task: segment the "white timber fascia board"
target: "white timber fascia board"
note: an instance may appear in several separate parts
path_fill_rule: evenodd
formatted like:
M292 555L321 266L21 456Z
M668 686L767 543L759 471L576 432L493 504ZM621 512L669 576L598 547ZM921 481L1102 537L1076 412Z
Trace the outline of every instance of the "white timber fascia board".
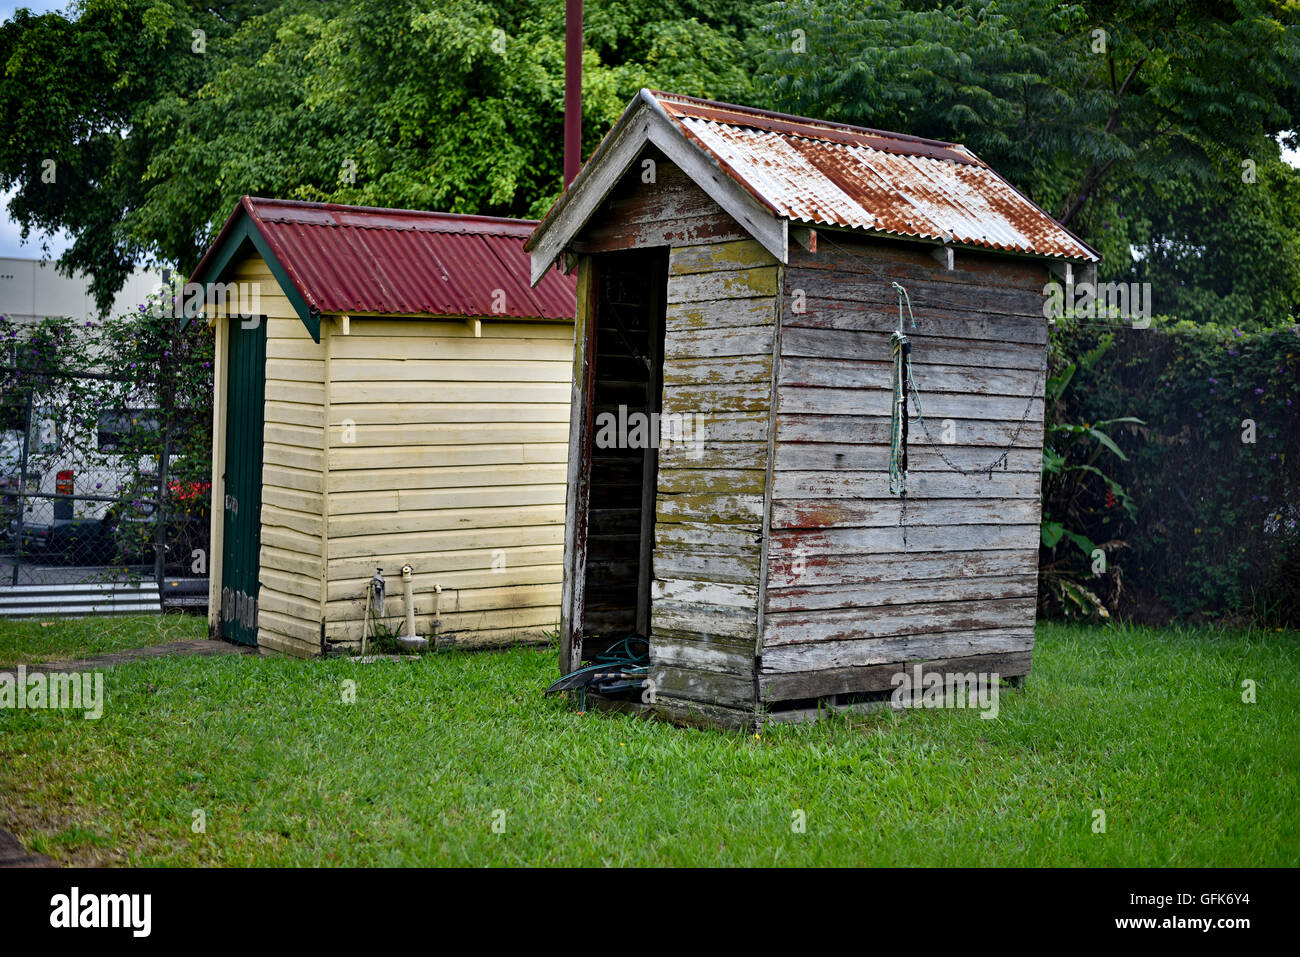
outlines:
M628 109L530 239L531 283L535 286L566 249L638 157L647 142L656 146L713 200L730 215L781 263L788 263L789 228L787 220L768 209L723 170L717 161L685 135L648 91L642 90L637 101Z
M639 154L646 140L651 118L643 106L637 106L626 115L626 122L612 131L609 137L589 160L550 215L538 226L531 243L531 284L535 286L564 251L566 247L585 225Z
M649 127L649 140L657 147L715 202L732 217L781 263L788 264L789 222L763 205L721 168L719 164L701 148L690 141L674 122L661 112L662 108L655 102L654 120Z

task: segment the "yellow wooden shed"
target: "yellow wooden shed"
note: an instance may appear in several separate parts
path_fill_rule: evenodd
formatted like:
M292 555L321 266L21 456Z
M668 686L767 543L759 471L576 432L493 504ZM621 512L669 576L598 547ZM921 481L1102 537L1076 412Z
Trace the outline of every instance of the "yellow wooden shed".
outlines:
M533 288L523 243L535 224L513 219L243 198L195 272L185 293L200 294L216 340L209 618L211 633L270 652L307 657L359 645L367 622L368 584L379 569L389 583L383 614L399 632L404 612L401 568L409 566L417 633L446 644L485 645L540 640L557 625L561 589L568 423L573 345L574 281L555 270Z

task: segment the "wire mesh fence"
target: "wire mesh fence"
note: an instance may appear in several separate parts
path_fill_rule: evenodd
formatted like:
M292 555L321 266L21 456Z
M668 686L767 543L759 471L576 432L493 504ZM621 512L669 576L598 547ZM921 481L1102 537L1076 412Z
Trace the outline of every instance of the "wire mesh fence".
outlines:
M204 424L211 414L204 381L166 363L122 362L123 357L137 358L115 346L111 324L74 329L53 321L40 327L9 330L0 369L0 573L0 616L91 614L207 607L210 478ZM147 332L148 316L133 317L131 329ZM177 347L164 337L157 351L169 357ZM136 334L133 346L148 337Z

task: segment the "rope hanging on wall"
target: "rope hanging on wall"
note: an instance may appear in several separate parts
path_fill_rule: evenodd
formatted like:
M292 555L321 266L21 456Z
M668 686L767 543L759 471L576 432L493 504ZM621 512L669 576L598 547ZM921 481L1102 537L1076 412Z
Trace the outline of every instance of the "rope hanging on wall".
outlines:
M903 531L903 546L907 544L906 510L907 496L908 390L916 396L911 366L911 344L904 332L903 305L906 299L913 329L917 326L911 312L910 299L904 287L897 283L892 283L898 295L899 313L898 328L891 335L890 341L893 364L892 376L891 439L889 462L889 489L891 494L899 495L901 504L900 525ZM916 395L917 413L921 415L920 396Z
M908 293L899 283L892 283L898 295L899 309L898 329L891 334L890 342L893 361L892 384L893 398L891 410L891 450L889 460L889 486L891 494L906 496L907 466L908 410L907 405L909 387L915 393L911 367L911 344L904 332L903 305ZM912 328L916 327L915 320L912 316ZM911 310L909 299L908 310L910 316ZM918 414L921 411L918 397Z
M889 461L889 491L900 497L901 508L899 525L903 530L903 546L907 545L907 532L908 408L907 398L910 392L916 406L916 416L929 445L951 471L967 476L984 475L991 481L993 470L1007 470L1009 454L1019 440L1041 387L1045 385L1047 367L1046 354L1020 420L1009 441L997 456L984 465L971 469L959 467L944 452L941 443L931 434L925 419L920 395L913 378L910 342L904 332L903 308L905 303L912 328L917 328L907 291L900 283L891 282L898 298L899 314L898 328L890 337L893 366L892 376L891 443Z
M1046 348L1035 385L1031 390L1021 417L1007 444L990 462L971 470L957 465L944 453L942 441L937 441L930 431L922 407L921 398L912 374L911 344L904 332L903 308L905 304L914 330L916 326L908 292L899 282L890 282L898 297L899 309L898 329L891 335L893 401L891 411L891 444L889 460L889 493L899 495L901 504L899 524L902 529L903 547L907 546L907 480L908 462L907 449L909 416L907 398L909 393L916 406L916 415L929 446L950 471L966 476L986 475L991 482L993 471L1008 469L1010 451L1016 446L1024 430L1036 398L1044 394L1048 367ZM852 259L868 262L851 250L833 242L827 235L822 240Z

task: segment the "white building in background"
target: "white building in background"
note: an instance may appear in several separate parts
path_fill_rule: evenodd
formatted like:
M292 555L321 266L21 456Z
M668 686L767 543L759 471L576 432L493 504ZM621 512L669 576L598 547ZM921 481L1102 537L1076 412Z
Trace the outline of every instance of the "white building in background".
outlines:
M90 278L81 273L72 277L62 275L52 260L0 257L0 314L23 324L51 317L68 317L76 319L96 319L101 316L90 290ZM164 272L138 269L131 274L115 300L110 314L117 315L142 303L164 280Z
M51 541L51 529L61 520L102 518L109 504L94 500L52 499L53 494L97 496L112 495L142 468L139 462L123 462L106 453L115 431L124 421L120 415L104 414L93 430L75 428L53 399L29 409L27 425L27 470L29 490L34 494L24 502L23 524L34 552L40 553L41 543ZM84 274L64 277L52 260L0 257L0 315L23 327L51 317L66 317L77 321L102 319L90 289L90 278ZM24 421L12 419L13 408L0 424L0 486L15 486L22 456ZM137 269L129 276L107 315L120 315L138 307L164 282L165 272ZM4 537L16 512L13 498L0 496L0 538ZM0 365L14 360L7 348L0 348Z

